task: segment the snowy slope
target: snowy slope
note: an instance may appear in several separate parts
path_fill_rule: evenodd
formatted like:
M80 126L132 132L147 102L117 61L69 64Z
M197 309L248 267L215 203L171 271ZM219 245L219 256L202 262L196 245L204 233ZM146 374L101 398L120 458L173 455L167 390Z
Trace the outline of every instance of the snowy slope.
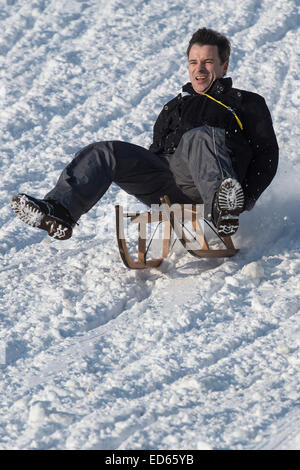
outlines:
M300 357L300 304L299 115L299 11L296 0L223 0L167 0L63 0L0 0L0 221L0 324L0 397L0 449L300 449L299 373ZM148 147L151 141L152 125L163 104L174 96L187 80L185 50L191 34L202 25L222 31L232 39L233 50L230 71L235 86L263 94L270 108L280 147L280 167L276 178L252 212L243 214L235 242L241 253L229 260L196 260L187 255L178 247L161 268L140 272L128 271L122 264L116 246L112 210L114 203L135 204L114 185L102 201L82 218L70 241L53 241L14 218L8 202L17 191L41 197L52 187L64 166L81 147L97 140L121 139Z

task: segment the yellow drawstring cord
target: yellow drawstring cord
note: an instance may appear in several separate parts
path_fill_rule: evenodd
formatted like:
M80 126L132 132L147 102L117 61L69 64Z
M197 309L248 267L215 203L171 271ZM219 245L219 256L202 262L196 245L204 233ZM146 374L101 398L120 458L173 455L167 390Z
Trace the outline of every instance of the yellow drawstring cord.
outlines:
M235 117L236 120L241 130L243 130L243 126L242 123L235 112L232 108L226 105L220 101L219 101L211 96L205 93L203 93L201 94L211 99L221 105L227 109L232 112Z

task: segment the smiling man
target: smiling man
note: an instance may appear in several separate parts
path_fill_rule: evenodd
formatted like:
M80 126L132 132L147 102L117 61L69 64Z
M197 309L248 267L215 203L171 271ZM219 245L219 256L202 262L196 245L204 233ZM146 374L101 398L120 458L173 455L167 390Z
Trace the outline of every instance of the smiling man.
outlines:
M200 94L209 90L214 81L218 78L225 76L228 68L228 58L223 64L221 61L217 46L213 45L203 45L195 43L189 50L188 53L189 75L192 86L195 92Z
M269 111L263 97L255 93L233 88L231 78L224 78L228 69L230 53L230 42L225 36L211 29L201 28L193 34L187 49L188 67L190 82L184 85L180 93L163 107L154 126L153 141L149 150L126 142L116 141L105 141L93 143L79 151L71 162L62 172L55 187L42 200L21 193L12 198L11 205L16 214L27 224L47 231L50 236L62 240L69 238L76 223L104 194L112 182L147 205L160 204L160 198L165 194L169 196L171 203L203 203L205 217L212 222L221 236L233 235L239 227L239 216L242 211L251 209L259 197L271 182L277 170L278 158L278 147Z

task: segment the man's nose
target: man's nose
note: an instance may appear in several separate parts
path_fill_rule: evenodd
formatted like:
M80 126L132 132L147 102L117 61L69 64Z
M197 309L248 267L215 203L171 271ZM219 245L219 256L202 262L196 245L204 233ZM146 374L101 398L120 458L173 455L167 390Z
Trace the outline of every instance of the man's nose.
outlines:
M206 65L205 62L201 62L198 64L198 68L199 72L204 71L205 73L206 69Z

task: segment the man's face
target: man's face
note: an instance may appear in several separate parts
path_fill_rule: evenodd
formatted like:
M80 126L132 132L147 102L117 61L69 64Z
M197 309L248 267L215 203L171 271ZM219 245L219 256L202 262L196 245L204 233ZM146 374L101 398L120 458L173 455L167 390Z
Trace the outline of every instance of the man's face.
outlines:
M223 77L226 73L228 66L228 61L223 64L222 65L219 57L217 45L203 45L195 44L191 47L188 59L188 65L190 81L195 92L200 94L209 90L213 82L218 78Z

